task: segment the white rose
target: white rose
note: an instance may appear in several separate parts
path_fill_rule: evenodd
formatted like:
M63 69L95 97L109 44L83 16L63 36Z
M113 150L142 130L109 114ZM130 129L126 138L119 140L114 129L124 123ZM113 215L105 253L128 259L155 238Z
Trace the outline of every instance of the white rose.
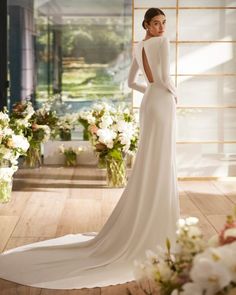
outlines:
M229 270L223 263L217 262L212 261L211 258L201 257L201 253L195 257L194 261L193 266L190 272L190 275L194 283L199 284L197 285L202 286L208 290L208 294L212 294L212 295L219 291L230 283L231 279L231 275Z
M203 294L203 290L200 285L193 283L186 283L185 285L184 283L183 290L180 294L183 295L201 295Z
M104 117L103 115L101 122L99 123L99 127L103 129L107 128L113 123L113 119L110 117L112 116L106 115Z
M28 141L24 136L20 135L12 135L12 139L14 148L18 148L22 149L25 153L27 151L29 147L29 143Z
M157 266L161 276L162 280L164 280L168 281L171 277L173 273L173 272L169 267L165 261L160 261L162 262L159 262Z
M192 226L190 225L196 225L199 221L199 219L195 217L189 217L185 219L186 225Z
M108 148L112 148L114 143L113 142L113 141L116 137L117 136L116 132L113 131L113 130L106 128L104 129L99 129L97 132L97 136L99 137L99 141L104 144L107 145Z
M4 122L8 123L10 119L9 118L8 114L1 112L0 113L0 120Z

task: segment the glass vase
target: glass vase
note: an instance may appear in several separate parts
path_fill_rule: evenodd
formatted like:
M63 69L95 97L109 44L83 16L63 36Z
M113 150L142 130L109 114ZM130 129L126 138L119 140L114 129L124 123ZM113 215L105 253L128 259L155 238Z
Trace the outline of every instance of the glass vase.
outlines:
M70 153L68 156L68 154L63 156L65 156L65 165L68 166L76 166L77 164L77 157L76 153Z
M89 132L88 127L84 127L83 132L83 139L84 141L88 141L89 139Z
M24 159L24 167L27 168L38 168L40 167L42 163L41 158L41 143L39 142L33 142L35 143L30 143L30 146Z
M64 141L70 141L71 139L71 130L69 129L60 129L60 139Z
M107 180L107 186L110 187L124 187L127 183L127 177L126 162L124 157L120 158L122 159L118 159L111 157L107 157L106 162L107 174L106 178Z
M7 180L0 179L0 203L5 203L9 202L9 201L11 198L12 189L12 185L13 181L11 176L11 179Z

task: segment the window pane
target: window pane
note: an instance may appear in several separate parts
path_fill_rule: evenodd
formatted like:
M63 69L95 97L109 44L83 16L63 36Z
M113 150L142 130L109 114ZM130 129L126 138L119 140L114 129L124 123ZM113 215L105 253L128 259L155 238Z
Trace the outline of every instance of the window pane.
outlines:
M180 104L195 105L236 105L236 76L218 76L208 77L186 76L178 77L178 84L179 102Z
M182 7L218 7L232 7L236 6L236 1L234 0L197 0L199 1L193 0L179 0L179 6Z
M145 7L146 9L147 5L149 7L174 7L176 6L176 2L178 1L174 0L157 0L159 1L153 0L149 0L147 3L147 0L135 0L135 7Z
M197 9L191 10L187 9L181 10L180 8L179 13L179 40L189 40L187 41L196 40L204 40L208 41L215 40L226 40L231 41L236 39L236 32L235 28L236 24L236 10L228 9ZM223 20L223 25L221 24Z
M235 119L236 115L236 109L212 109L192 108L184 109L180 108L177 111L178 117L177 132L178 136L177 135L178 140L182 141L208 141L236 141L236 123Z
M236 53L236 43L213 43L211 44L179 44L178 72L178 74L194 74L215 73L219 74L228 73L236 73L236 61L235 57Z
M236 144L177 144L177 160L178 176L180 177L197 176L201 177L205 176L208 177L215 176L219 177L236 176Z

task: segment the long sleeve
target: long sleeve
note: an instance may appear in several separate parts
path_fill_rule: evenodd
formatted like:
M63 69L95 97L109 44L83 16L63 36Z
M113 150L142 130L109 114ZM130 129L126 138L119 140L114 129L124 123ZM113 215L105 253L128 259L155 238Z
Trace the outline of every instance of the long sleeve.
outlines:
M163 39L161 45L161 61L162 75L162 79L165 86L174 96L175 97L177 98L177 90L170 76L170 45L169 40L167 37L163 37Z
M132 61L130 68L128 76L128 87L129 87L140 92L144 93L147 87L148 86L138 83L135 81L139 67L136 59L134 55Z

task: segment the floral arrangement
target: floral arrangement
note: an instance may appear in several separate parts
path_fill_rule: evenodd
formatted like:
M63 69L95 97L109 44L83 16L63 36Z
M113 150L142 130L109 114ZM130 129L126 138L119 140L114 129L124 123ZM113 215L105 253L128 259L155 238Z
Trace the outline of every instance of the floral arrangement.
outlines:
M139 131L137 118L133 115L128 107L121 105L116 108L106 103L97 104L92 105L91 112L89 116L89 128L91 135L91 141L95 149L97 153L98 151L100 157L104 157L109 156L116 157L120 158L122 154L133 153L136 151L137 147Z
M26 166L33 167L41 165L41 143L48 141L51 135L51 130L49 125L53 128L57 121L53 113L47 111L45 106L41 109L34 111L31 102L24 100L26 101L19 102L14 105L10 117L10 126L14 129L17 134L22 134L26 137L29 142L30 146L28 150L25 159Z
M24 135L22 134L16 134L12 128L10 126L10 120L9 115L5 112L0 112L0 162L1 166L7 165L8 168L8 166L13 167L17 167L18 162L17 161L20 155L25 154L29 147L29 145L28 141Z
M63 116L59 117L59 121L58 126L61 140L71 140L71 130L76 126L74 125L78 124L78 115L74 113L70 113L72 114L67 114Z
M135 275L138 280L142 280L147 279L154 283L158 288L158 294L169 295L211 295L236 294L236 224L235 217L230 215L227 219L226 224L219 234L211 238L208 242L204 241L202 233L200 229L197 225L199 219L192 217L178 220L177 241L177 247L175 253L170 252L171 247L167 238L167 252L158 246L156 253L149 250L146 252L147 260L142 262L135 261ZM145 290L145 294L154 294L149 293Z
M59 118L56 113L56 111L52 110L50 104L46 102L46 103L43 104L42 107L35 111L33 118L34 119L34 123L40 126L47 126L50 131L50 135L48 131L47 135L50 137L55 138L57 134L57 131L59 123Z
M78 155L86 149L84 147L80 147L76 148L72 147L65 148L64 144L59 147L60 154L61 152L65 157L65 165L68 166L76 166L77 162L77 155Z
M92 109L87 109L89 110L83 110L79 112L78 117L78 121L83 127L84 128L83 133L83 140L89 140L89 134L90 136L89 130L89 126L95 124L95 118L92 114Z
M18 159L20 155L25 155L29 147L29 141L25 138L23 134L16 134L10 126L10 120L9 116L6 111L0 113L0 202L7 202L10 198L12 186L12 178L14 173L18 168Z
M108 185L118 187L126 185L126 168L124 159L127 154L134 154L137 148L138 144L139 129L137 117L133 114L127 106L121 104L117 107L114 106L105 102L96 103L88 110L81 112L80 116L86 122L89 133L89 138L92 145L101 165L106 165L107 171L107 181Z

